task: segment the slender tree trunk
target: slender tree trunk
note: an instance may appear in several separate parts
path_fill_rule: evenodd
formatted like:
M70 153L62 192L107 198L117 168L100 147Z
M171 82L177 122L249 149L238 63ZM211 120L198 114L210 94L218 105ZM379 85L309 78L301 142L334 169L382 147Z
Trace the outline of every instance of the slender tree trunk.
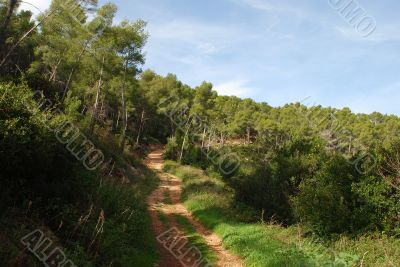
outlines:
M85 114L86 112L87 107L85 104L82 109L81 114Z
M246 132L247 130L247 144L250 144L250 127L247 127Z
M115 129L117 130L119 125L120 115L120 111L118 111L117 121L116 122Z
M202 138L202 143L201 148L203 149L205 145L206 131L206 127L204 127Z
M125 113L123 117L123 127L121 139L120 144L120 148L122 153L124 152L125 144L126 135L127 127L128 113L126 107L125 109Z
M144 117L145 113L145 112L144 108L142 111L141 118L139 126L138 133L136 141L136 145L139 145L140 137L143 126Z
M208 151L210 150L210 146L211 148L215 141L215 129L211 130L213 131L210 131L208 139L207 150Z
M351 154L352 156L352 143L353 139L351 135L349 145L348 151L350 156Z
M52 67L52 70L50 74L49 81L49 82L51 81L55 81L55 79L58 68L62 61L62 60L61 56L60 58L55 66Z
M212 139L214 132L213 131L209 133L208 142L207 147L207 151L209 151L209 149L212 143Z
M104 110L105 106L104 104L105 102L105 96L104 96L101 101L101 104L99 112L99 118L101 115L102 121L106 122L105 121L106 119Z
M6 32L12 16L17 7L18 1L19 0L9 0L9 2L7 12L3 21L0 26L0 49L4 50L3 49L4 45L5 47Z
M62 97L62 102L64 102L66 96L71 82L73 74L74 74L75 68L75 66L71 71L68 77L64 90Z
M123 125L121 137L120 144L121 153L122 152L124 151L126 134L127 126L128 115L127 112L125 95L126 83L126 74L128 65L128 61L126 61L124 73L123 84L121 88L121 101L122 107L123 121L122 119Z
M104 56L103 56L101 68L100 73L100 77L98 81L97 88L96 98L92 115L89 131L90 131L90 134L93 134L95 124L98 114L99 101L101 92L102 84L102 80L104 64L105 60Z
M190 123L189 121L185 132L184 137L182 144L179 158L179 161L181 164L182 160L184 151L184 147L186 142L186 138L187 138L190 127Z

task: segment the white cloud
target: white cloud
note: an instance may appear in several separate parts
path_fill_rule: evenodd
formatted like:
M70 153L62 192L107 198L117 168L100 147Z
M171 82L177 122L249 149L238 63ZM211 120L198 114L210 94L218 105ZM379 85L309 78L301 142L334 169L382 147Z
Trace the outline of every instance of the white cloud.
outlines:
M34 0L29 0L27 1L23 1L20 7L21 10L30 10L33 14L35 16L39 15L41 13L47 9L50 6L51 0L38 0L32 1Z
M232 80L234 81L229 81L219 84L213 88L219 93L217 94L221 95L236 96L241 97L245 97L249 95L253 90L245 85L246 83L245 81L241 80Z
M245 33L242 35L238 34L238 28L230 25L219 25L182 20L175 20L168 23L149 23L149 31L151 34L151 39L172 41L176 43L178 42L196 49L200 54L213 54L223 49L228 45L230 45L234 42L244 37Z

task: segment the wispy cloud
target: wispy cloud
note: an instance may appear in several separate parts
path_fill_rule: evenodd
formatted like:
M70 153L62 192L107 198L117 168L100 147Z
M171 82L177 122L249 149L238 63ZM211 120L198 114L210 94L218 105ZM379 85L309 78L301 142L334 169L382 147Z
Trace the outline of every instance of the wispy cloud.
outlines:
M175 20L168 23L149 23L149 31L151 34L151 38L159 40L170 40L176 42L182 42L183 45L189 45L201 52L205 54L209 54L214 53L225 48L225 47L246 36L246 35L243 31L241 36L237 36L240 30L232 25L223 24L225 25L217 25L204 22L200 22L185 20Z
M264 11L272 13L273 12L279 12L290 13L295 15L298 17L304 17L304 13L302 9L298 6L288 5L283 2L285 1L275 1L255 0L230 0L238 4L246 5L247 6L256 9L260 11Z
M277 10L276 6L275 6L270 3L264 1L254 0L233 0L233 1L247 5L253 8L265 11L269 11L268 12Z
M246 85L246 81L242 80L231 80L233 81L228 81L217 85L213 88L221 95L223 95L243 97L250 96L248 95L255 90L251 88L247 86Z

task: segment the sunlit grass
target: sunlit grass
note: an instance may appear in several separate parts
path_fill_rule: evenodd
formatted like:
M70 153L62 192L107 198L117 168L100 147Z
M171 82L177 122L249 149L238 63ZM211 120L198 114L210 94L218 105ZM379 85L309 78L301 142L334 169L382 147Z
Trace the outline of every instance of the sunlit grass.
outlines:
M184 233L187 238L189 243L193 246L197 248L201 253L202 257L207 260L207 262L211 263L215 263L216 262L218 258L214 251L208 246L204 238L198 233L194 227L187 218L181 215L177 214L175 215L174 216L175 220L179 226L179 229L183 230Z

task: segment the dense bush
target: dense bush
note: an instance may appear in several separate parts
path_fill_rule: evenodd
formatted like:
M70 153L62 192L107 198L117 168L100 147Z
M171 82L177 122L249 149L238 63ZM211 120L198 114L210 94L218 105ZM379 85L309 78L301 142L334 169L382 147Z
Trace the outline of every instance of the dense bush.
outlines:
M0 100L0 182L7 185L6 190L13 195L6 193L2 195L1 205L7 206L14 201L17 205L24 201L34 201L42 199L44 201L60 199L71 200L82 192L78 190L73 190L79 183L73 167L76 161L68 151L58 142L52 129L56 129L62 120L61 116L48 119L51 113L39 112L37 103L32 99L33 95L25 85L16 86L0 84Z
M53 130L70 117L41 110L29 88L25 85L0 84L0 239L7 244L13 244L29 232L38 228L46 232L52 232L52 239L60 244L70 259L79 266L96 266L112 264L114 266L153 266L156 254L154 241L149 229L150 225L145 202L147 193L153 185L154 178L150 175L143 182L135 176L136 188L120 183L107 176L100 170L89 172L57 139ZM0 265L8 266L12 265L20 249L17 244L0 250ZM114 169L118 168L121 159L116 160L116 165ZM109 149L102 149L103 153L109 154ZM36 266L33 261L25 266ZM99 138L96 143L101 142Z
M215 172L210 177L210 173L202 171L193 167L180 165L174 162L166 162L165 170L183 178L183 193L186 206L193 212L194 216L222 237L224 245L242 257L248 266L391 266L400 266L400 239L377 233L363 233L357 237L353 237L346 235L341 235L333 239L322 239L311 233L308 228L297 224L292 226L284 227L277 225L276 221L259 223L259 213L255 214L246 205L238 205L232 197L229 187L218 178L214 178ZM254 218L258 218L257 223L250 223Z
M287 195L288 189L288 185L287 180L283 180L275 179L271 170L268 166L248 164L242 163L239 172L231 178L225 180L235 189L235 197L237 201L244 203L256 209L260 214L264 213L264 219L275 219L284 222L290 217L290 208Z
M307 224L313 228L317 232L322 234L339 233L345 232L350 230L353 223L352 208L353 203L352 188L352 183L354 179L351 166L347 160L338 155L326 155L320 158L322 162L321 166L312 177L308 177L301 181L297 194L293 196L293 208L295 216L299 221Z
M367 230L376 231L395 236L400 237L400 176L400 153L400 143L395 141L386 148L381 148L371 154L375 158L376 162L372 171L363 176L357 183L353 184L353 190L358 206L357 214L360 219L359 223Z
M178 159L179 151L179 147L177 141L175 137L171 137L173 138L168 138L167 143L165 149L164 158L173 160L177 160Z
M251 207L264 216L263 220L272 220L287 224L300 222L316 233L326 236L343 233L358 234L367 231L390 233L392 235L399 235L399 223L400 205L399 190L384 180L379 172L385 166L384 154L391 158L396 157L393 149L397 146L392 144L392 151L379 151L370 153L378 160L368 173L362 173L355 162L362 155L355 155L350 159L337 152L325 150L326 145L322 140L310 138L295 138L278 149L269 151L263 157L257 152L257 148L250 146L233 148L233 152L240 157L240 168L232 175L225 175L223 171L202 153L199 147L193 146L185 150L183 163L188 164L206 169L210 172L216 172L229 186L233 188L236 202L244 204ZM392 171L386 175L395 182L396 178ZM211 149L216 155L224 152ZM255 219L260 219L259 214Z

